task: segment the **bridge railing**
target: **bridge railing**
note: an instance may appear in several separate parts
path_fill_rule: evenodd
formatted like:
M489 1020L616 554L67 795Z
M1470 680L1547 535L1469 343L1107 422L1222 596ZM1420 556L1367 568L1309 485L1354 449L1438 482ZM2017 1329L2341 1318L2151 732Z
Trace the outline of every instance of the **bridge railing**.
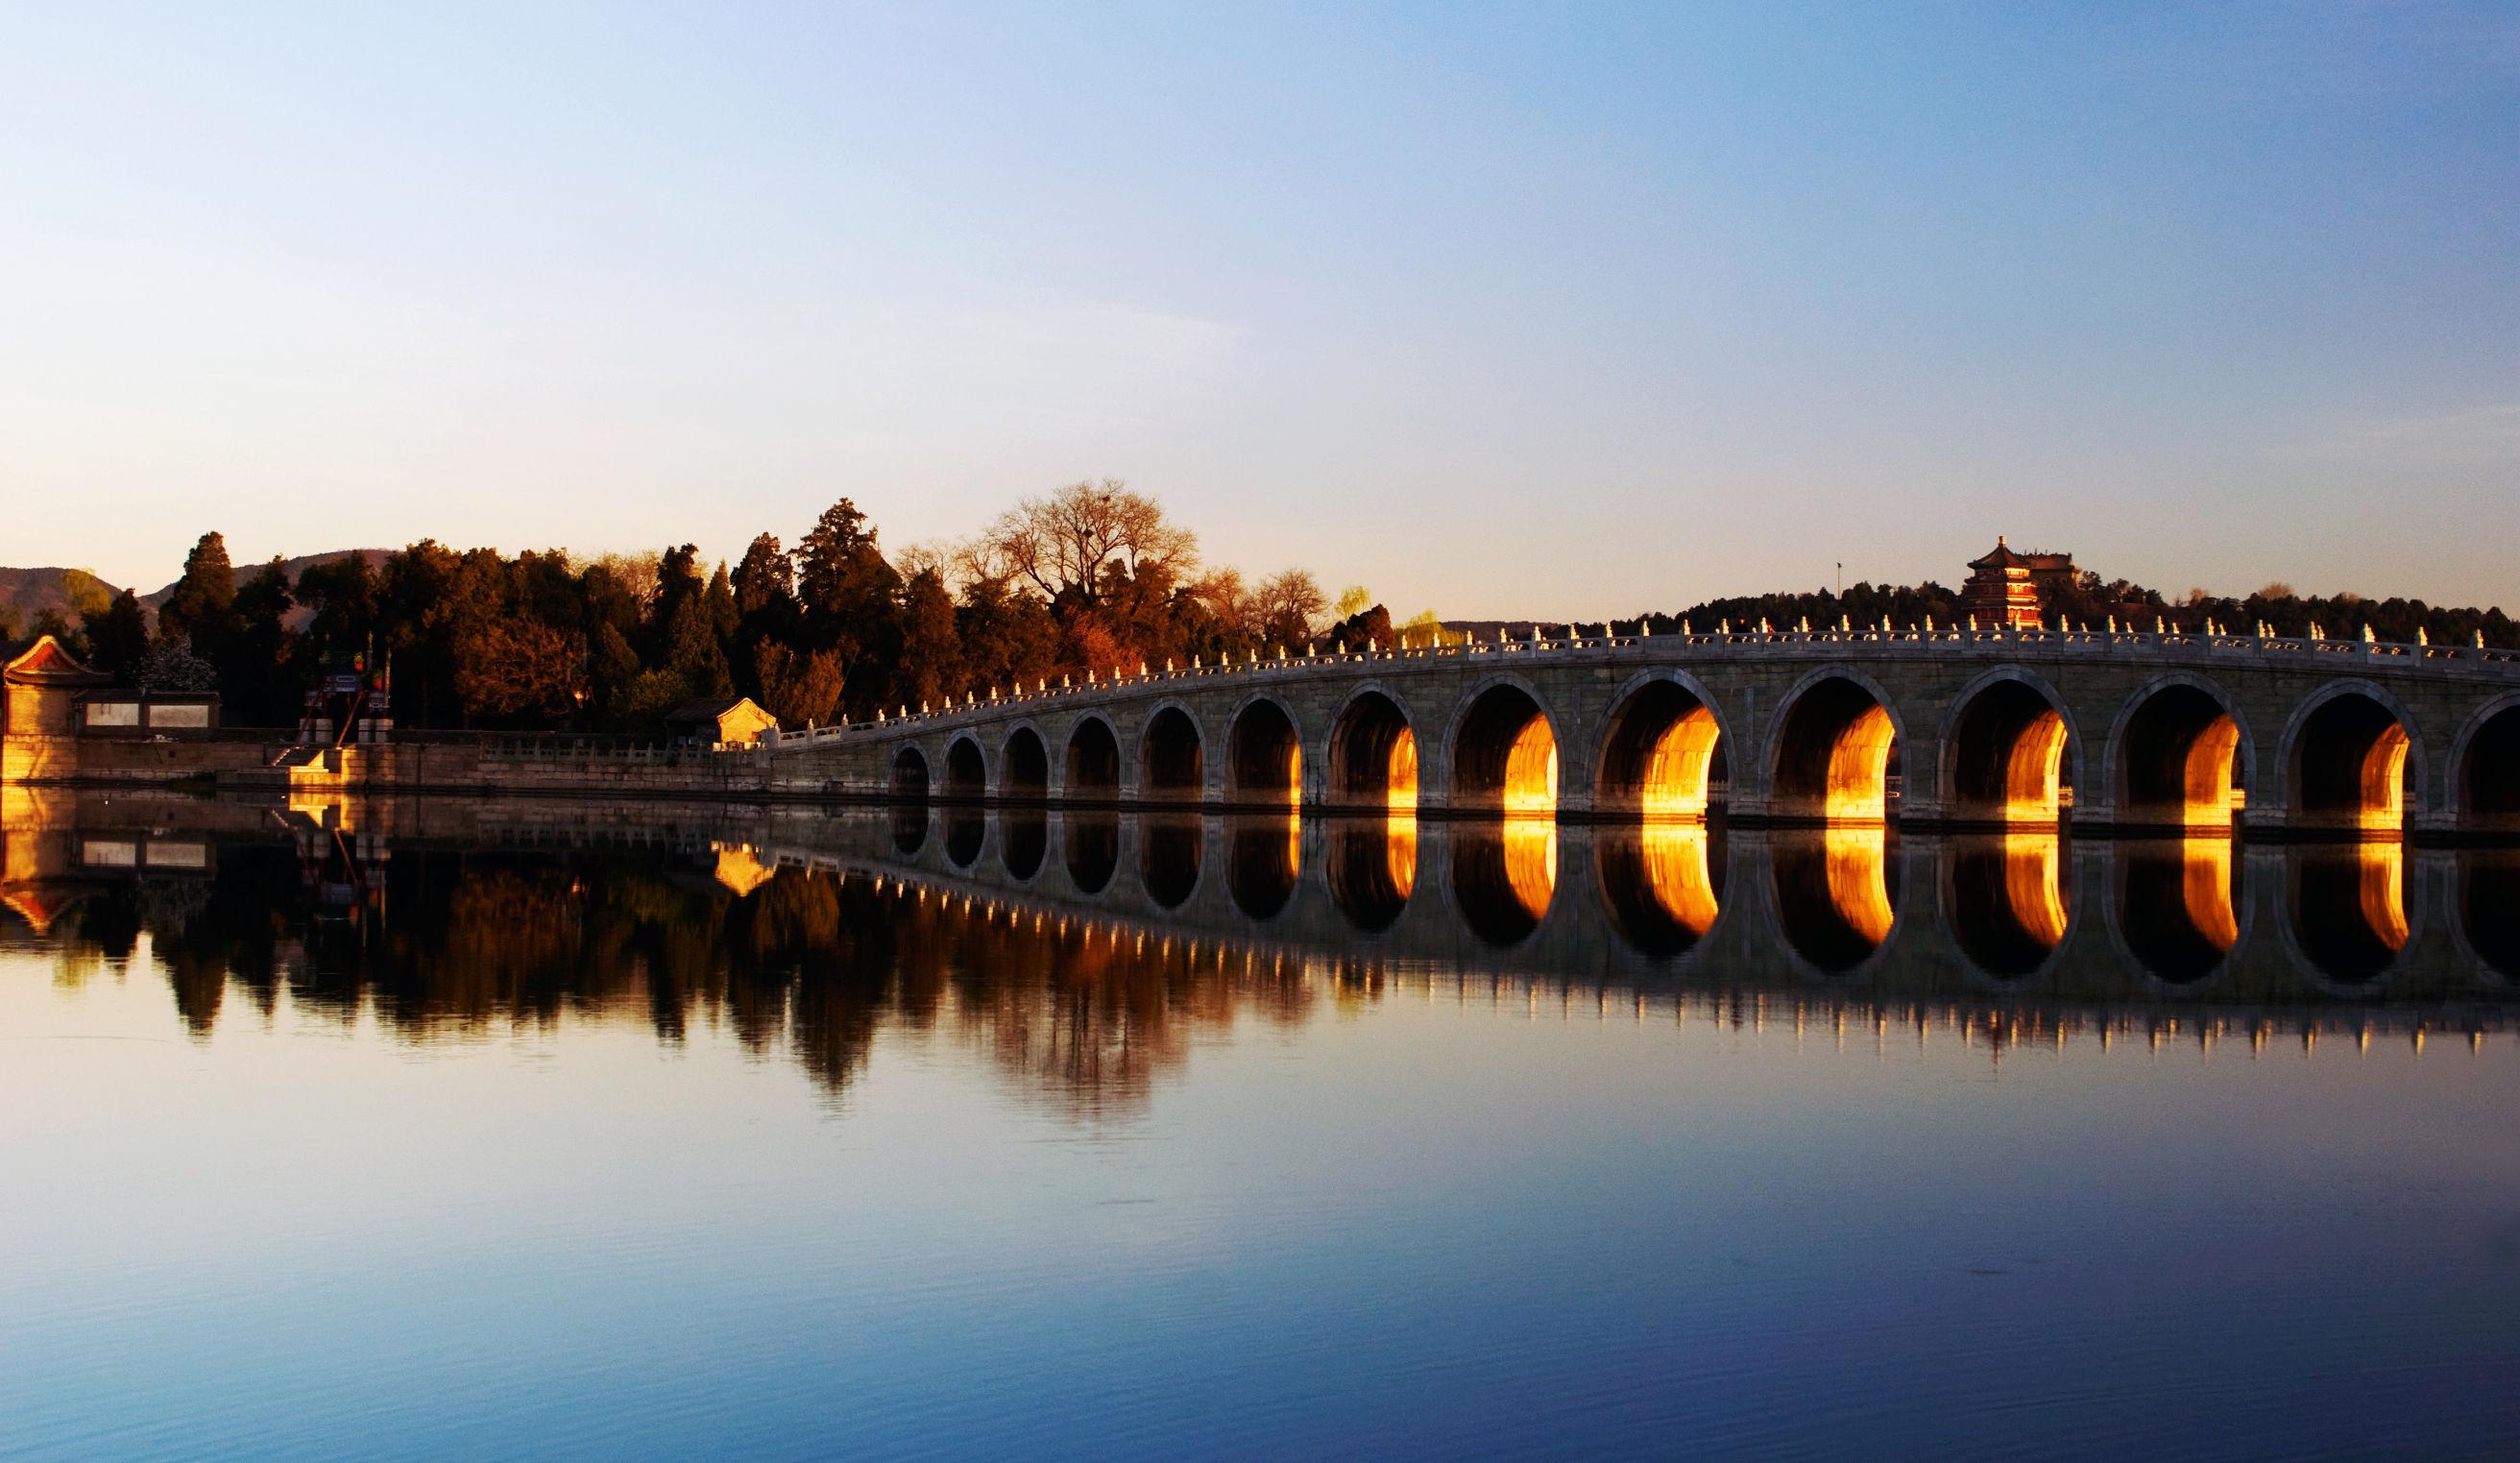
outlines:
M1534 636L1439 645L1279 655L1143 670L1135 673L1038 682L1032 690L1002 691L858 721L779 733L766 745L777 751L802 750L915 723L964 719L980 712L1128 688L1216 677L1295 672L1358 663L1633 649L1783 647L1830 647L1865 644L1973 649L1997 646L2069 653L2180 650L2334 667L2339 659L2364 658L2506 669L2520 680L2520 649L2334 638L2240 635L2222 630L2016 627L1841 627L1830 629L1726 629L1664 634Z

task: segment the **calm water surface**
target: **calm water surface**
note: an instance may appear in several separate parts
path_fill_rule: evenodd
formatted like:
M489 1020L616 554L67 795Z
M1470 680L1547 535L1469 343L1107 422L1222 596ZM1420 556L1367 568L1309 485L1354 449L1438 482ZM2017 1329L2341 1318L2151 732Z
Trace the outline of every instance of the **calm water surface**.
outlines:
M1928 845L1516 832L1089 819L391 808L350 814L91 800L13 816L0 952L0 1457L496 1456L1845 1454L1899 1456L2512 1456L2520 1410L2520 1038L2509 1024L2504 854Z

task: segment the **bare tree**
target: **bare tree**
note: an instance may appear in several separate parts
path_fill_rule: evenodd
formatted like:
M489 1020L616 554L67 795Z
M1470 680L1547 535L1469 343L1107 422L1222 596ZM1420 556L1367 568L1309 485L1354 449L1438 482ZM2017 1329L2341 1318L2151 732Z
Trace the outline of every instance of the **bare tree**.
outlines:
M1300 643L1310 639L1330 603L1312 573L1304 569L1288 569L1262 581L1251 594L1251 615L1269 633L1283 643Z
M1053 599L1071 592L1090 606L1101 603L1106 571L1118 568L1135 580L1149 570L1160 570L1175 580L1188 575L1198 560L1193 532L1170 523L1155 500L1128 489L1121 480L1106 479L1099 483L1079 480L1045 496L1024 499L1001 518L983 537L988 551L1008 574L1019 577Z

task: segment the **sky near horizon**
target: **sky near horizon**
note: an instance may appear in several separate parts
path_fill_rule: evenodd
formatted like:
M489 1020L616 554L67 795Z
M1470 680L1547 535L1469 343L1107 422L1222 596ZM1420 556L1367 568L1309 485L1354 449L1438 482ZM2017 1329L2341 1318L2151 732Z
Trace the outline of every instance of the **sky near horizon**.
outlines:
M602 552L691 541L727 560L764 528L792 543L835 496L853 496L892 547L970 534L1018 495L1107 475L1160 497L1217 562L1366 584L1401 615L1595 617L1856 578L1956 582L1997 533L2159 588L2350 590L2517 608L2509 531L2520 500L2520 7L2505 5L1926 6L54 6L0 4L0 564L80 566L146 590L171 579L200 531L220 528L238 561L419 539Z

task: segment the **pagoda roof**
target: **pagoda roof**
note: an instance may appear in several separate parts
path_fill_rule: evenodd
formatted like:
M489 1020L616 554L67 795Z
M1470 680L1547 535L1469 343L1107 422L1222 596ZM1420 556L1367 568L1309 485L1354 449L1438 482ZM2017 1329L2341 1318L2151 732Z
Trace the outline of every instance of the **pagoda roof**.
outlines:
M1975 569L2028 568L2031 562L2030 558L2008 548L2002 536L1999 535L1995 548L1983 557L1970 561L1968 568Z
M13 643L0 648L0 678L14 685L98 686L109 683L113 677L89 667L68 653L53 635L43 633L29 641Z

